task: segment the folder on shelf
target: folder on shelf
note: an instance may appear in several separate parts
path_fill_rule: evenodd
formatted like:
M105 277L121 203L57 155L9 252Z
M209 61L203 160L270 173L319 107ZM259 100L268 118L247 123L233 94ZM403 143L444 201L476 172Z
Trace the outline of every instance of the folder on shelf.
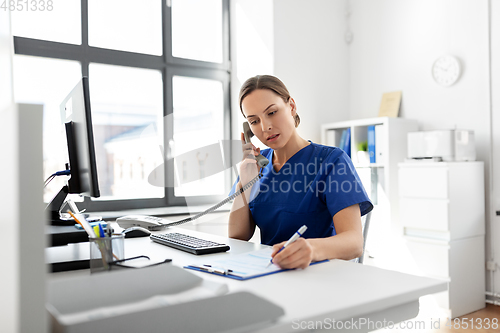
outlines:
M288 270L289 269L282 269L275 264L268 265L271 258L272 248L267 248L265 249L246 253L235 255L228 255L220 259L216 259L206 262L185 266L185 268L222 276L238 280L245 280L281 272ZM328 260L312 263L310 265L328 261Z
M338 146L339 148L344 149L344 146L346 138L347 131L345 130L343 130L341 136L340 142Z
M351 156L351 129L349 128L344 131L346 131L346 135L344 145L342 148L347 154L350 158Z
M375 127L374 125L370 125L367 129L368 130L368 134L367 136L369 157L370 163L376 163L376 154L375 135Z

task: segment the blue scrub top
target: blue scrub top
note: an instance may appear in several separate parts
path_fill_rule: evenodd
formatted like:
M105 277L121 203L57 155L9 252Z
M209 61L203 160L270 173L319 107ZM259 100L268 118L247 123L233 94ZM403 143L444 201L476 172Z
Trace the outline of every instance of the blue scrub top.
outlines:
M271 245L288 240L304 223L308 228L303 238L323 238L336 235L332 217L341 210L355 204L359 204L362 216L373 210L373 206L364 189L351 160L345 152L339 148L320 145L312 143L300 150L287 161L278 172L274 170L272 164L273 149L267 149L261 152L270 162L263 171L263 176L257 184L253 186L250 198L249 207L254 221L261 231L261 243ZM231 190L230 195L235 191L239 178Z

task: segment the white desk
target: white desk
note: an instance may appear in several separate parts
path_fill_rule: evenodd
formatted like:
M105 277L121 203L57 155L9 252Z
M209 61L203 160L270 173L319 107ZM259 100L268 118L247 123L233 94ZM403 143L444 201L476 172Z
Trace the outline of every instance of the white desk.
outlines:
M276 325L261 332L281 332L300 331L299 326L306 325L308 321L326 321L334 319L340 321L361 318L374 322L391 321L395 323L415 317L419 309L419 297L446 290L448 284L443 281L400 273L340 260L332 261L311 266L304 270L287 271L246 281L239 281L201 272L191 271L205 279L226 283L230 292L249 291L283 307L285 314ZM170 228L168 232L176 231L215 241L229 244L231 248L230 252L200 256L196 256L155 243L146 238L125 239L125 256L148 255L152 260L173 259L173 265L182 266L198 262L202 263L209 257L237 254L260 249L266 245L255 244L179 228ZM89 257L89 246L86 242L63 247L46 249L47 262L65 259L83 259ZM361 332L368 331L367 326L363 329L348 331ZM90 274L85 269L76 274Z

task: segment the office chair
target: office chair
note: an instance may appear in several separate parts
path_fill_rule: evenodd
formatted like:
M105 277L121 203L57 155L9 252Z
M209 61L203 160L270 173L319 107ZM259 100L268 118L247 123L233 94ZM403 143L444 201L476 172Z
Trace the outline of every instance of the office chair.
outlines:
M357 260L358 263L363 264L363 260L365 251L365 247L368 233L369 226L370 224L370 220L372 212L370 210L370 212L363 216L362 218L362 222L363 242L363 250L362 254Z

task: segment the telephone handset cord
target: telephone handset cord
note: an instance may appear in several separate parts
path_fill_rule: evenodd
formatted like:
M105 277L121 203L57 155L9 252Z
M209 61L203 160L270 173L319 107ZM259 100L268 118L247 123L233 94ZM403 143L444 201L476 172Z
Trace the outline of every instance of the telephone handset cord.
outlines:
M166 223L151 227L148 228L151 230L159 230L164 228L169 227L175 226L187 223L195 220L218 209L230 201L234 199L256 183L262 176L262 168L260 173L254 178L245 185L242 188L220 202L204 211L197 214L191 217L187 218L174 222Z

